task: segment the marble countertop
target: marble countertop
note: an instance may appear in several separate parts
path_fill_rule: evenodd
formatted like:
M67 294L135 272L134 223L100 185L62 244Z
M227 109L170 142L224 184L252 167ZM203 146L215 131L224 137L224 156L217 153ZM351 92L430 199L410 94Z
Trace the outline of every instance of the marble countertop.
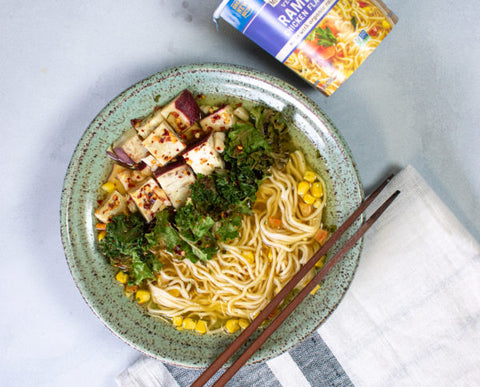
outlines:
M89 385L112 386L116 376L141 355L109 331L91 311L74 284L64 257L59 230L59 204L64 175L74 149L84 130L108 101L139 80L175 65L209 62L219 62L239 64L283 78L312 98L333 121L350 146L367 192L389 173L412 163L476 239L480 239L480 74L478 68L480 61L480 25L476 19L480 11L480 2L468 0L453 6L451 2L427 0L420 2L393 0L386 1L401 20L386 40L349 80L331 98L324 97L227 24L220 23L218 33L210 17L220 0L182 1L170 0L61 2L53 0L16 2L3 0L0 16L0 102L2 171L6 177L0 188L1 294L0 341L2 345L0 376L3 385Z

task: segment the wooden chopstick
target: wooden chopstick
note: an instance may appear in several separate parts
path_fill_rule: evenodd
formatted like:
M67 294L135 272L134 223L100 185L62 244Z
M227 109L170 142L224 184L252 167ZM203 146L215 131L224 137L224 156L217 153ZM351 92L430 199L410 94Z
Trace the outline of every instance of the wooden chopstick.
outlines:
M359 217L391 180L394 175L390 175L348 218L331 236L326 242L294 276L267 305L252 322L229 346L202 374L192 385L192 387L199 387L204 385L226 362L249 338L251 335L275 309L313 267L320 259L340 238L344 233ZM253 343L247 350L220 378L215 385L223 385L217 383L226 383L261 345L253 347ZM345 249L346 244L324 267L317 275L324 273L319 282L328 272L341 258L334 263L335 257ZM294 300L298 297L305 291L304 297L297 302L299 303L316 286L315 277L297 296ZM263 338L263 343L273 332L276 328L270 328L283 312L276 319L271 322L267 328L258 339ZM352 239L362 230L364 231L357 237L357 241L363 235L373 222L368 223L368 221L353 235ZM343 253L342 257L351 247L351 246ZM282 320L277 325L281 325ZM267 337L266 332L270 332ZM363 227L368 224L367 228ZM308 286L309 290L305 290ZM382 206L375 214L383 207ZM373 221L377 220L378 216Z
M328 273L348 252L363 235L380 216L400 193L398 190L388 198L382 205L360 228L321 270L317 274L295 297L280 313L268 326L260 335L220 377L213 385L215 387L224 386L226 382L232 378L233 376L260 347L285 320L314 288Z

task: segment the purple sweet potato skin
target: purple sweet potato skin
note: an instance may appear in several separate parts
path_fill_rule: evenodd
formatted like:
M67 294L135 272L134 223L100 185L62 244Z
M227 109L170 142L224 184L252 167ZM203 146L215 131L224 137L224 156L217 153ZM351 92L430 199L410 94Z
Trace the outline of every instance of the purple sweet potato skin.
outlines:
M165 173L182 166L186 164L186 162L183 158L179 158L177 161L171 162L164 166L159 168L154 171L154 177L158 177Z
M175 107L185 115L189 120L191 126L200 119L201 112L193 96L190 91L184 90L177 98L175 102Z

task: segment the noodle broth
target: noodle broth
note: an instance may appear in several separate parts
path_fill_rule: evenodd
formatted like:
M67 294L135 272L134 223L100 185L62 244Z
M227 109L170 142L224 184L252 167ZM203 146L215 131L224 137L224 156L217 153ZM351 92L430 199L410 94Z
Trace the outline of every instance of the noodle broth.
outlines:
M126 283L125 290L128 297L132 296L147 309L150 315L161 318L180 330L191 330L200 333L226 332L233 333L245 327L256 316L318 249L328 234L324 226L333 226L334 203L327 195L331 183L320 155L306 135L289 123L286 127L289 140L284 146L290 150L288 163L280 167L274 165L259 187L251 214L243 215L239 236L233 240L219 243L219 250L212 260L195 262L185 259L178 259L166 250L157 248L152 251L162 265L162 269L155 273L156 279L145 281L138 289ZM212 114L226 105L244 109L248 113L260 105L247 100L215 95L202 95L196 100L204 114ZM149 301L143 302L135 294L148 291L151 296ZM297 287L302 288L314 275L313 269ZM282 119L289 121L290 110L285 108ZM117 273L121 279L124 270Z

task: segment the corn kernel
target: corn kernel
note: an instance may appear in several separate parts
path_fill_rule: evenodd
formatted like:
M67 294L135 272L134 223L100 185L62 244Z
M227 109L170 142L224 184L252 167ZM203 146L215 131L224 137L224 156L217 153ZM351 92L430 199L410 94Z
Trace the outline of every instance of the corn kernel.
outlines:
M201 320L200 320L196 323L195 330L196 332L201 334L205 334L207 331L207 325L205 321Z
M122 271L119 271L116 275L115 277L118 282L122 284L126 284L127 283L129 278L128 274Z
M182 325L184 329L191 330L195 329L196 323L196 321L190 318L185 318Z
M313 171L309 170L307 170L304 175L304 179L308 182L313 183L316 179L316 175Z
M315 267L320 268L322 268L324 265L326 260L326 256L324 255L320 258L321 259L316 262Z
M255 260L254 254L251 251L247 251L242 254L242 256L251 264L253 264Z
M250 324L248 320L244 319L240 319L239 318L238 323L241 329L246 329L249 325Z
M321 200L317 199L313 204L313 207L317 209L321 207L322 207L323 203Z
M135 299L139 304L143 304L149 301L150 299L150 293L149 291L140 289L136 292Z
M317 284L312 290L310 293L312 295L313 295L321 288L320 284Z
M382 21L382 26L386 29L390 29L391 27L391 25L385 20Z
M113 183L115 188L118 192L122 194L126 194L126 192L125 188L121 182L117 179L113 179L111 182Z
M303 181L299 183L297 189L298 195L302 196L306 194L309 190L310 189L310 185L307 181Z
M268 255L268 259L270 262L273 261L273 253L272 249L269 249L268 252L267 257Z
M101 187L102 189L103 190L109 193L112 193L115 189L115 185L114 183L109 181L109 182L104 183Z
M176 316L172 318L172 322L174 326L179 327L181 327L183 322L183 317L181 316Z
M237 319L228 319L225 325L227 332L231 333L235 333L239 328L239 323Z
M305 195L304 195L303 199L305 202L305 203L309 204L313 204L315 201L315 197L311 196L313 195L307 194Z
M98 235L98 241L100 241L104 239L106 235L106 231L101 231Z
M323 187L321 183L320 182L316 182L314 183L313 183L311 188L310 190L312 195L316 198L321 198L323 194Z
M169 288L168 293L174 297L178 297L182 294L181 293L178 289L170 289Z
M181 326L180 326L176 328L178 331L183 331L184 328Z

